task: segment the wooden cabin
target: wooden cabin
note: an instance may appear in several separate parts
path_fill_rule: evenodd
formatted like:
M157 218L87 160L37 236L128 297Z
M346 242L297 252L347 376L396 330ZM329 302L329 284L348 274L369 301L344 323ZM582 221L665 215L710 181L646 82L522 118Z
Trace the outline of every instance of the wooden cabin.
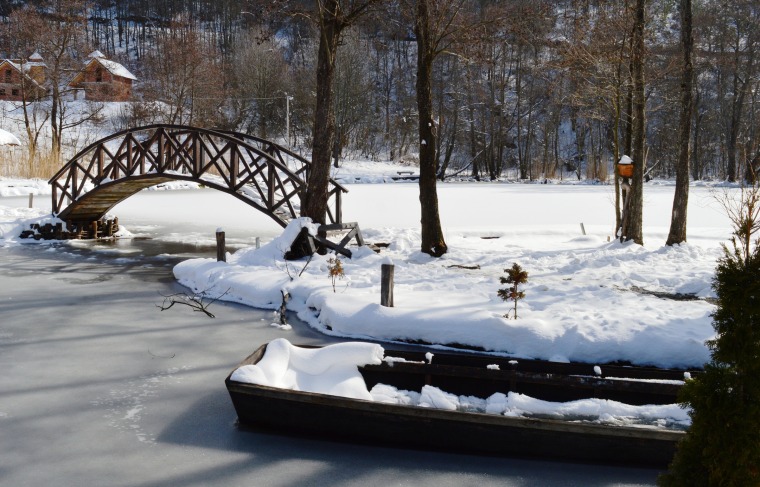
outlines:
M85 93L85 99L92 101L129 101L132 96L132 83L137 79L129 70L119 63L107 59L101 52L96 50L88 56L89 60L81 71L69 82L68 87L76 89L83 89Z
M42 57L36 52L26 60L20 59L5 59L0 62L0 100L17 101L21 101L25 98L30 101L39 99L43 97L47 94L47 90L44 85L46 77L45 71L46 67Z

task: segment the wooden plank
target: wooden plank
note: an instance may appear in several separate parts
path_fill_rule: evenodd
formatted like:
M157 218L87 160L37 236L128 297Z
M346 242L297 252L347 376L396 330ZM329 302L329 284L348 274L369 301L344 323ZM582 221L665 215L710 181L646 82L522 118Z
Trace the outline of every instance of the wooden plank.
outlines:
M340 223L324 224L320 225L320 231L333 232L335 231L348 230L355 228L358 224L355 222L349 222L347 223Z

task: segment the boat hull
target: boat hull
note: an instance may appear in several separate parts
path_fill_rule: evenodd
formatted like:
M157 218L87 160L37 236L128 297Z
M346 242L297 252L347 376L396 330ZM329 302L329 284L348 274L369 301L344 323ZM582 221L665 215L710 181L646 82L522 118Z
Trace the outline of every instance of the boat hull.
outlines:
M375 402L307 392L287 390L233 381L228 376L226 384L241 425L292 433L314 435L328 439L346 439L377 444L488 454L543 458L611 464L665 467L672 459L677 443L686 433L679 431L606 425L545 419L514 417L481 413L444 410ZM255 363L263 355L263 346L242 363Z

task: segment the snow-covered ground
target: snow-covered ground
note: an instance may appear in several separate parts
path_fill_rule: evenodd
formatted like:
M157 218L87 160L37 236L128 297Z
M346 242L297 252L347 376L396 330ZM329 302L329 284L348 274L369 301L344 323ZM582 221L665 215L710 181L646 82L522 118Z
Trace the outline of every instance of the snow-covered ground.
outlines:
M213 294L227 293L224 298L253 306L273 309L281 306L281 291L290 295L289 308L298 311L299 317L324 333L359 339L363 337L470 347L517 356L562 361L606 362L619 360L668 367L700 367L709 357L704 341L714 336L711 324L711 282L722 242L730 235L730 226L708 188L693 187L690 209L689 243L671 248L665 246L673 187L664 185L648 185L645 214L645 247L612 239L612 189L606 186L515 185L511 184L449 184L440 187L441 216L450 253L437 260L419 252L418 204L415 185L354 185L346 199L346 219L359 221L368 242L390 244L378 254L367 249L355 249L353 259L342 259L345 276L334 289L328 276L329 255L290 264L281 259L289 239L277 239L260 249L239 249L224 263L201 259L185 261L174 269L176 278L192 289ZM496 296L503 270L516 262L529 273L529 281L523 288L527 296L518 305L518 320L504 318L511 306ZM381 263L395 264L395 308L379 306ZM677 300L684 295L693 296L693 300Z
M284 291L290 296L288 307L298 312L299 317L323 333L355 339L370 338L470 347L519 357L599 363L619 361L670 367L699 367L710 357L704 342L713 336L710 313L711 282L721 243L731 235L730 223L713 196L716 189L700 185L691 187L688 244L670 248L663 245L668 228L673 185L653 182L645 187L644 246L617 242L613 237L613 186L578 184L449 183L439 185L441 217L450 253L437 260L419 252L419 204L416 184L399 183L350 185L344 201L344 220L359 222L367 242L389 244L378 254L367 248L353 248L353 259L341 259L346 276L333 287L328 275L328 259L333 256L316 256L310 261L285 262L281 256L290 243L286 237L275 238L256 250L253 246L235 251L224 264L208 259L189 259L174 268L177 279L191 289L260 308L279 309ZM162 193L162 203L193 208L232 219L248 210L237 205L231 212L226 205L235 198L216 198L213 204L204 203L202 190ZM503 317L512 306L498 298L499 278L515 262L529 273L524 299L518 303L518 320ZM0 207L0 238L7 244L15 243L19 230L32 219L45 216L46 209ZM399 165L346 164L339 171L359 181L395 174ZM380 307L380 264L392 262L395 266L394 308ZM143 206L135 196L113 209L125 226L130 227L119 208L148 212L160 219L155 197ZM244 218L261 224L265 236L279 233L278 226L252 209ZM19 181L0 180L0 186L19 186ZM209 237L220 222L210 221ZM671 299L685 294L693 296L692 300Z

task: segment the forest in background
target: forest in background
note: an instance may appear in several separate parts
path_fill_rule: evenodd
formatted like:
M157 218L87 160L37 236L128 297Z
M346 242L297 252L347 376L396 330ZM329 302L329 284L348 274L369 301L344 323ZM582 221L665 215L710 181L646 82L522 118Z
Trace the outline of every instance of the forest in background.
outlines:
M463 1L458 24L463 27L433 64L433 103L439 173L493 180L508 174L526 180L566 177L607 181L614 161L631 151L632 78L631 65L633 9L630 1L576 0ZM240 130L253 135L282 141L308 152L313 138L318 26L307 14L313 2L281 1L267 2L176 0L79 1L61 0L37 2L0 2L2 57L22 58L38 49L59 85L78 72L88 53L97 48L138 75L134 102L125 104L112 124L114 130L152 123L170 123ZM419 148L415 91L416 61L413 2L396 0L379 2L344 34L337 55L334 89L336 128L333 156L414 161ZM759 84L757 46L760 41L760 6L749 0L694 0L694 113L692 121L691 178L741 180L760 167ZM674 0L648 1L645 36L646 162L648 177L674 178L678 157L679 88L681 83L678 10ZM57 28L25 29L32 15ZM82 113L70 111L58 126L73 126Z

